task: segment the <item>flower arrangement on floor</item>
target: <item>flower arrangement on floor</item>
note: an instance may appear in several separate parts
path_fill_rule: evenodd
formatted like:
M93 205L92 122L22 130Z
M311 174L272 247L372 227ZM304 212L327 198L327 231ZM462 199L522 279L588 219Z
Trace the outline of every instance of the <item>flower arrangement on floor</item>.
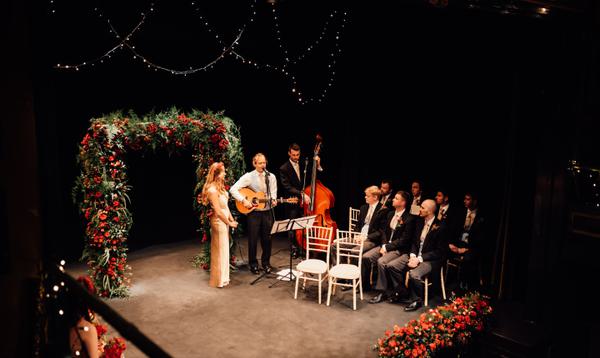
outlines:
M100 296L109 297L123 297L128 295L128 279L125 274L131 269L127 264L127 253L126 240L133 221L127 206L129 201L128 192L132 189L128 182L124 156L127 151L133 151L165 149L172 153L178 153L187 148L193 149L193 158L198 165L196 172L198 181L194 191L194 207L200 219L200 230L204 244L210 240L209 208L197 200L202 188L208 167L217 160L225 163L229 180L239 177L245 168L239 131L233 121L221 113L193 111L187 115L173 107L168 111L139 117L131 112L126 115L119 112L91 120L91 124L79 147L78 160L81 170L73 189L73 199L84 219L86 243L82 257L88 264L89 273Z
M98 343L98 348L101 353L101 357L106 358L121 358L123 354L127 347L124 339L120 337L115 337L111 338L107 335L108 330L106 326L100 323L95 319L94 325L97 331Z
M408 322L404 327L394 326L393 331L385 331L385 337L379 339L377 345L373 348L378 350L378 357L431 357L449 348L465 347L470 341L474 332L479 332L483 330L486 317L491 314L492 309L487 300L478 293L469 293L461 297L452 299L451 303L429 310L421 315L419 319Z

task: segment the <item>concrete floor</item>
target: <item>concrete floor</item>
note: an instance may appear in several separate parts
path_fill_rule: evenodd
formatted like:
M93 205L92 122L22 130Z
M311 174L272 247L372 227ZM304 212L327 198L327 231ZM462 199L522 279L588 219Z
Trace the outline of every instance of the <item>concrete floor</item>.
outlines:
M245 265L232 275L231 285L223 289L209 288L208 283L208 272L191 267L190 258L199 251L198 241L186 241L178 243L151 247L130 254L128 263L133 267L131 298L106 300L111 306L174 357L376 357L372 347L383 334L395 324L403 325L409 320L417 317L425 309L405 314L402 305L383 303L374 305L367 302L375 293L365 293L365 300L357 304L357 311L352 311L352 291L336 293L329 308L325 305L327 289L324 284L322 305L317 304L317 289L314 285L299 293L298 300L293 300L294 286L288 282L281 282L272 288L268 287L275 279L264 279L253 285L248 284L258 276L250 273ZM282 269L289 265L289 251L284 239L275 239L271 264ZM137 348L129 344L126 353L127 358L144 357ZM85 268L80 265L69 270L75 276L81 274ZM242 256L247 259L246 241L241 240Z

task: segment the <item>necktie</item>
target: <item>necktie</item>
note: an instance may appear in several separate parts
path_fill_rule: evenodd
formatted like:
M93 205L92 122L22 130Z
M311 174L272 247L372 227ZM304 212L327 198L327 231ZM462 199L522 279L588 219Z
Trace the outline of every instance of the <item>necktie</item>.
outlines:
M438 220L442 220L444 216L445 210L445 209L440 208L440 210L438 214Z
M400 213L396 213L392 219L390 224L390 228L393 230L395 230L398 224L398 222L400 218Z
M293 167L299 180L301 179L300 174L299 168L299 164L297 163L293 163Z
M464 230L467 231L469 230L472 224L473 217L472 214L473 214L470 210L466 218L464 226Z

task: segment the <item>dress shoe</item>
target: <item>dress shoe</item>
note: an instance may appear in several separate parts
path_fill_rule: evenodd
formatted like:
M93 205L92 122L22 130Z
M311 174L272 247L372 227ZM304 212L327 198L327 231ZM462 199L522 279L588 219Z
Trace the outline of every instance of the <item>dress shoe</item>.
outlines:
M273 271L273 267L269 264L265 265L263 265L263 269L265 273L271 273Z
M250 270L253 274L259 274L259 270L257 266L252 266L251 265Z
M385 293L379 293L379 294L375 296L369 300L369 303L374 304L376 304L384 301L388 298L387 297Z
M409 305L404 308L404 311L408 312L413 311L414 311L420 308L424 304L419 300L415 300L417 301L414 301Z

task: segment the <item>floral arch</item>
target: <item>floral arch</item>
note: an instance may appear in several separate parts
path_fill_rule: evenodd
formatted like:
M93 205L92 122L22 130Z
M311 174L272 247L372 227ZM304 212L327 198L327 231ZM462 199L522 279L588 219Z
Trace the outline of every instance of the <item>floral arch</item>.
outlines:
M91 120L91 124L79 146L78 162L81 170L73 189L73 199L83 217L85 229L85 244L82 257L88 264L89 273L100 295L106 297L126 297L129 292L129 281L126 274L130 269L127 263L127 237L133 221L131 213L127 207L131 187L128 183L127 170L124 155L129 151L166 149L171 154L187 149L193 149L193 158L197 165L197 183L194 189L194 207L200 219L200 231L204 242L210 239L208 209L195 199L201 191L208 167L215 161L224 161L229 179L238 177L244 172L244 163L239 130L230 118L220 113L194 111L185 115L174 107L168 111L139 117L131 112L126 115L119 112Z

